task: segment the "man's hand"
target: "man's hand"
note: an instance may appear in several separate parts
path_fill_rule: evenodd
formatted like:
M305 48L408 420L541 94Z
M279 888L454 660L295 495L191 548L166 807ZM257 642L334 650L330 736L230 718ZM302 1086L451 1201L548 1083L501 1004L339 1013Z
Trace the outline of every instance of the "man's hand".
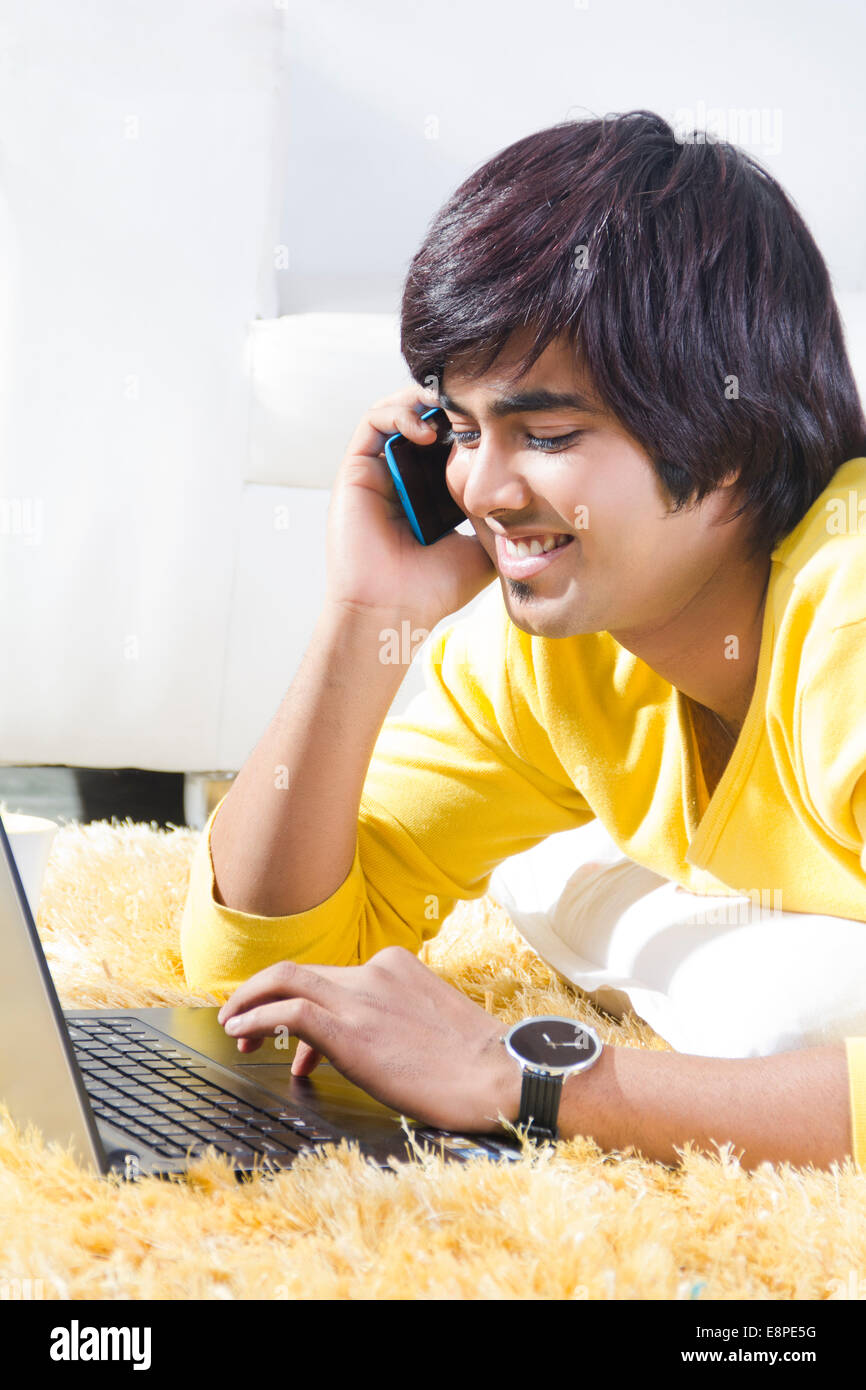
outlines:
M308 1046L296 1074L305 1074L316 1063L310 1051L325 1055L342 1074L378 1100L401 1113L448 1131L496 1131L499 1111L510 1122L517 1121L522 1074L501 1043L504 1025L439 977L405 948L393 946L380 951L364 965L352 967L308 966L285 961L261 971L239 986L217 1015L229 1035L244 1041L273 1036L282 1026Z
M311 1070L320 1052L346 1077L397 1111L446 1130L489 1132L497 1129L499 1112L513 1125L519 1116L521 1073L499 1040L505 1027L401 947L388 947L361 967L306 966L285 962L267 968L240 986L219 1012L219 1020L247 1052L282 1026L301 1039L295 1075ZM763 1057L723 1059L685 1055L662 1050L606 1046L597 1066L565 1080L559 1117L559 1136L590 1135L604 1150L635 1149L648 1158L675 1164L686 1142L713 1154L718 1144L732 1143L747 1169L765 1161L827 1166L852 1154L848 1072L844 1042Z
M362 418L355 431L331 489L327 523L327 576L325 604L358 615L370 610L388 624L399 614L429 631L445 617L466 605L496 577L496 567L478 537L454 531L428 547L417 542L400 502L384 454L385 442L396 431L418 445L430 445L436 438L433 427L420 420L420 413L438 404L438 394L414 384L376 402Z

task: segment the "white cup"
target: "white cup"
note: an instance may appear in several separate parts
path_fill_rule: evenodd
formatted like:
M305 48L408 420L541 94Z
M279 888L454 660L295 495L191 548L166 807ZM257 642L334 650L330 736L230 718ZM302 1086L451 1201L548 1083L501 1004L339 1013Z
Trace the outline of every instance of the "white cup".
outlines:
M35 920L45 871L53 840L59 828L55 822L43 818L2 811L2 819L32 913Z

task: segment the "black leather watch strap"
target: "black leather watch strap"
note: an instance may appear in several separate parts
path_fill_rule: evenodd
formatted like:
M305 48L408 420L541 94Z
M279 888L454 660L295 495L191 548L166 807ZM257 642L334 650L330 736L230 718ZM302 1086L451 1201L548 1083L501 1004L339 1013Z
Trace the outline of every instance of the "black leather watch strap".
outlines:
M528 1133L531 1138L557 1138L557 1124L563 1080L563 1075L551 1075L523 1067L519 1122L522 1127L529 1122Z

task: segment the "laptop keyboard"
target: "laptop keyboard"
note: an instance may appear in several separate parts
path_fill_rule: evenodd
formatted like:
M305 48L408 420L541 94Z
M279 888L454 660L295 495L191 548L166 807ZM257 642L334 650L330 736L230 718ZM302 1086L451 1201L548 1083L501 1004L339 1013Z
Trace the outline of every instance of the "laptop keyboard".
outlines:
M68 1030L95 1115L166 1159L182 1159L190 1150L194 1157L212 1146L245 1168L269 1160L278 1166L288 1166L296 1154L326 1141L334 1142L334 1137L321 1131L303 1117L275 1100L273 1106L249 1104L200 1073L206 1062L187 1053L163 1035L152 1032L136 1019L67 1019Z

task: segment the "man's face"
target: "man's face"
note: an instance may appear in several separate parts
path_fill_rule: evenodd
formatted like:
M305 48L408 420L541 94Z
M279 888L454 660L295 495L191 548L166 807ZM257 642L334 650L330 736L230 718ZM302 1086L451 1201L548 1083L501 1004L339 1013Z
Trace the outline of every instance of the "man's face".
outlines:
M600 405L567 343L552 342L531 369L514 384L508 382L526 343L516 337L491 371L476 380L447 368L439 395L458 440L446 468L449 491L470 518L478 538L497 567L508 612L516 625L534 636L560 637L599 631L618 632L621 637L654 633L678 616L727 561L743 554L745 517L726 526L714 525L731 508L731 489L724 487L675 517L650 462L636 441ZM544 404L529 397L542 391L585 398L586 404ZM515 538L521 554L510 553L507 538Z

